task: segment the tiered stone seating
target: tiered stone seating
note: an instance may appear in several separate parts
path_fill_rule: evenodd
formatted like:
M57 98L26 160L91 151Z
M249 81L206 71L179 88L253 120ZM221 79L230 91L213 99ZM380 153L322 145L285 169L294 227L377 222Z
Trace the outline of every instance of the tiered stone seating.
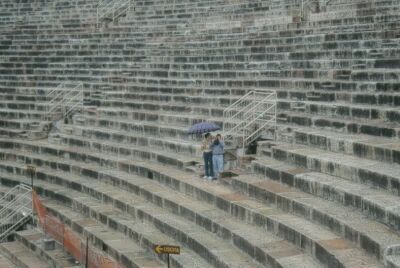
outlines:
M344 255L338 256L331 251L336 247L331 243L345 243L342 254L348 250L357 255L359 263L368 261L372 265L375 261L359 250L332 233L299 217L251 199L225 186L201 181L188 173L156 163L122 160L117 155L92 153L92 155L86 154L87 150L62 146L62 147L36 145L32 143L24 142L18 144L32 153L12 154L15 149L3 150L2 159L21 159L21 164L12 164L8 161L2 161L2 184L29 181L13 174L23 174L26 161L40 166L37 176L39 180L35 182L36 187L70 206L74 206L75 202L64 196L75 189L81 192L76 194L77 198L86 193L98 200L104 200L116 207L136 216L155 225L177 239L184 234L177 235L177 229L195 228L196 232L201 231L202 235L192 242L193 236L189 239L189 230L182 242L184 246L194 250L213 265L217 266L215 258L222 262L224 257L218 254L218 249L229 247L224 241L232 239L235 246L231 249L239 259L235 259L235 263L242 263L254 268L255 263L249 264L244 255L237 252L239 248L263 264L281 263L284 267L293 262L304 261L308 267L320 267L316 262L300 252L304 250L329 266L348 262ZM218 245L214 257L208 253L202 253L209 247L205 245ZM146 200L146 205L139 202L135 210L135 202L127 201L132 198L140 200L140 196ZM283 235L288 241L273 235L268 239L268 232L274 233L274 230L281 230L276 234ZM163 219L156 217L155 207L162 208ZM210 241L205 240L211 230L219 239L209 237ZM60 185L65 185L69 190L59 192ZM1 148L7 147L13 143L5 141ZM178 216L181 224L174 221L167 223ZM147 212L146 206L156 206ZM318 253L313 251L313 247L319 247ZM78 211L87 211L79 205ZM45 161L46 150L50 154ZM50 194L51 187L57 192ZM83 159L87 159L87 164L82 164ZM7 170L12 173L3 174ZM188 227L183 227L184 221ZM130 192L129 197L125 192ZM167 218L168 213L173 213ZM70 158L64 158L68 154ZM267 233L263 228L267 228Z
M0 266L5 268L12 267L26 267L30 268L51 267L72 267L76 268L79 267L73 258L65 252L62 248L57 248L56 244L53 248L45 249L43 245L45 237L43 233L33 229L31 230L22 231L14 233L15 241L1 244L0 248L8 258L4 258L4 266ZM47 243L54 243L54 241L48 240ZM6 266L7 264L11 266Z
M10 262L7 258L2 255L4 254L0 254L0 263L1 267L8 268L16 268L16 266L11 263L13 262Z
M2 251L6 254L7 254L8 258L12 258L12 260L15 264L14 268L15 267L32 268L44 267L48 267L48 264L34 255L34 254L30 252L30 250L24 247L21 243L17 242L9 242L5 243L2 243L1 247L0 245ZM8 267L12 267L14 266L10 266Z
M4 1L4 22L13 27L0 42L0 133L12 136L42 117L43 95L63 81L83 82L93 104L58 133L51 134L48 141L32 142L9 138L0 140L0 183L8 186L27 181L25 164L38 165L35 187L46 198L45 205L68 225L128 267L140 267L151 264L158 267L165 258L155 255L151 248L158 243L181 244L184 254L172 257L175 267L384 267L400 267L396 249L400 241L398 212L400 168L399 73L399 0L357 1L331 0L322 12L308 14L305 21L298 22L292 1L135 1L131 10L119 22L100 29L95 28L96 0L66 2L57 0L19 6L11 1ZM195 172L200 161L199 139L187 135L186 130L193 124L206 119L222 125L224 108L252 89L275 89L278 94L278 141L260 143L257 157L251 164L251 172L241 171L238 177L225 178L213 183L200 180ZM25 10L32 17L19 23L15 15L18 10Z

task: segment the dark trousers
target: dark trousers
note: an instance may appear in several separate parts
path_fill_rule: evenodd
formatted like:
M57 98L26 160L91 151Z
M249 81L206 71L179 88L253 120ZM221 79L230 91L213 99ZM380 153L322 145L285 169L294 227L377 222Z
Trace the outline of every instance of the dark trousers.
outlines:
M209 177L213 177L214 175L213 173L212 152L205 152L203 153L204 165L204 170L205 176Z

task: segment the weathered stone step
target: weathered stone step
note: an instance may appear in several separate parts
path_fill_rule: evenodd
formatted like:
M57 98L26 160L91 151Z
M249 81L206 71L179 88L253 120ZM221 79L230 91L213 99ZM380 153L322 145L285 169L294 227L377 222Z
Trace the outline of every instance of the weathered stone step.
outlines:
M0 251L0 267L5 268L19 268L16 266L10 261L5 257L3 252L2 251L1 249Z
M381 120L376 120L364 119L354 120L344 119L337 117L322 116L309 114L310 113L285 111L277 114L278 123L292 124L295 127L312 127L320 129L325 129L336 132L351 134L366 135L390 138L400 138L400 125L394 122L388 123Z
M126 144L138 146L147 146L157 148L167 152L179 154L180 153L184 153L188 155L191 155L196 158L201 155L200 150L200 142L194 140L188 141L165 137L154 137L147 135L138 134L134 132L115 129L103 128L91 126L81 126L71 125L71 128L68 132L64 130L62 131L68 135L63 135L63 133L57 133L63 140L67 140L69 135L80 135L86 138L97 140L116 142L120 144Z
M165 113L161 115L156 115L152 112L142 111L144 112L131 111L118 109L114 112L107 110L100 109L98 112L94 111L89 111L84 115L81 118L80 122L74 122L81 127L85 126L89 129L89 126L96 128L111 128L116 131L124 132L128 131L137 136L146 136L156 139L161 136L176 140L178 139L182 141L181 144L185 146L187 142L192 143L192 149L188 150L193 154L197 150L200 139L194 135L188 135L187 130L192 124L204 121L204 116L199 115L195 116L186 113L172 114ZM218 125L222 125L223 118L215 116L211 116L208 121L213 122ZM230 122L234 125L235 121ZM174 150L174 146L170 149Z
M334 103L323 101L293 100L285 98L281 98L283 94L278 91L278 98L277 102L279 110L290 110L301 109L310 113L314 114L338 117L354 118L385 119L396 122L395 116L397 110L390 106L381 105L377 106L345 102L338 100ZM202 96L192 95L175 95L171 93L159 93L156 95L150 92L148 93L138 93L112 94L108 96L107 101L126 99L133 99L142 102L150 102L155 105L160 104L161 106L170 103L178 106L182 103L191 103L196 105L200 104L207 105L211 103L215 105L228 105L239 98L241 96L223 95L206 95Z
M392 229L373 220L366 218L360 211L354 210L354 208L344 206L337 203L330 202L326 193L328 189L325 193L325 199L301 191L301 184L296 180L298 189L289 187L283 184L279 181L273 181L267 177L258 178L254 176L238 176L228 180L235 189L245 193L251 197L264 202L275 205L284 210L303 217L320 225L325 226L338 235L356 243L370 254L373 254L379 260L384 259L385 251L388 247L395 245L400 242L400 237L398 233Z
M287 264L289 267L298 261L304 261L307 266L305 267L321 267L315 263L315 261L305 255L303 255L299 249L292 249L292 246L286 242L270 241L271 244L263 244L264 250L271 251L272 259L275 254L277 259L281 259L276 263L282 263L283 266L278 265L278 267L287 267L283 264ZM77 199L84 201L84 203L78 204L76 200L72 202L77 206L82 208L81 211L89 211L88 213L101 216L104 221L105 214L111 217L111 220L107 220L110 222L112 220L114 227L118 218L111 213L109 208L104 214L100 212L92 211L88 210L88 205L90 208L90 201L86 198L82 199L82 194L77 193L73 195ZM65 191L60 191L58 187L50 187L54 190L49 189L48 184L36 183L36 188L44 191L51 196L56 195L64 200L68 200L68 197L64 195L67 193L72 194L71 190ZM3 178L3 180L6 180L10 183L17 182L19 183L24 181L20 178L14 177L10 182L10 175L6 175L7 179ZM236 256L233 260L233 264L227 267L236 267L235 265L241 262L237 262L239 256ZM58 207L52 213L58 213L64 209ZM210 247L212 250L215 247L216 243L211 242ZM99 187L95 187L94 190L98 190L103 188L103 186ZM248 232L248 229L242 229L241 232ZM230 255L225 256L232 260L232 255L228 254ZM223 250L221 254L225 254L230 253ZM153 216L146 215L148 216L143 215L146 219ZM247 267L246 263L240 263L246 266L239 266L242 267ZM213 250L218 253L217 249L222 247L218 247ZM93 207L100 209L98 204ZM252 263L249 267L256 267ZM267 261L260 256L259 256L262 260ZM144 212L143 211L137 212L141 214ZM146 224L144 228L148 229ZM269 260L270 262L274 262L274 260ZM143 229L141 232L146 233ZM201 239L201 236L196 238ZM260 254L261 252L257 253L252 254ZM199 266L202 267L209 267L207 266ZM71 218L70 216L65 219ZM110 193L110 190L106 191ZM165 238L163 241L167 241ZM52 195L52 190L54 192ZM219 265L215 267L220 267ZM25 181L28 181L26 178ZM69 201L70 203L73 201ZM256 239L255 237L252 239ZM238 241L235 243L239 243Z
M91 139L89 138L86 139L79 136L59 134L59 136L63 145L72 147L85 148L102 153L116 153L125 158L134 158L145 159L182 168L188 166L193 166L201 161L200 157L185 155L182 152L178 155L155 148L144 145L135 146L131 144L125 144L117 142Z
M7 127L0 127L0 136L5 137L12 137L16 138L21 137L27 134L27 131L25 130L19 129L15 129Z
M342 133L334 133L327 131L317 129L305 128L295 128L292 130L294 133L294 143L301 144L332 152L353 155L362 158L381 161L388 163L393 163L400 164L400 146L398 140L378 137L373 137L365 135L350 135Z
M14 233L15 239L21 243L33 253L37 256L49 263L49 267L66 268L76 268L80 267L73 257L62 249L61 245L57 244L54 240L50 241L46 241L46 243L52 243L55 247L45 248L44 243L44 239L48 240L44 233L43 233L37 229L31 229L29 230L21 231Z
M168 218L173 220L174 216L167 217L168 213L144 203L148 201L152 202L159 206L164 203L163 208L170 210L204 228L209 232L216 233L218 237L229 241L237 247L245 252L253 258L264 264L275 265L272 267L287 267L282 264L291 262L289 259L274 257L276 245L281 244L280 252L288 251L285 255L291 256L291 259L301 258L302 260L307 262L310 267L318 267L313 259L304 255L301 249L292 246L280 238L267 233L263 229L253 226L246 225L236 221L231 217L211 206L206 204L198 204L192 200L166 187L162 187L145 178L141 178L115 171L101 169L97 171L102 180L112 180L116 185L127 186L125 189L132 189L136 194L140 194L144 199L137 197L130 196L128 201L123 196L125 195L122 190L103 183L99 182L87 177L57 173L40 168L40 172L44 172L58 178L59 182L64 185L74 184L74 188L79 187L85 192L90 193L95 196L102 196L99 200L107 200L115 205L120 204L124 207L130 205L132 210L139 210L141 214L145 214L147 218L156 217L151 215L164 215L162 219L170 230L173 226L178 229L179 223L168 222ZM219 244L226 250L228 246L216 241L211 244ZM81 168L89 170L90 166L81 164ZM190 224L185 224L180 229L185 231ZM71 182L61 182L68 177ZM94 172L97 167L92 165L91 170ZM133 203L132 202L141 204L137 208ZM186 230L191 234L195 230ZM71 170L78 168L71 166Z
M97 210L79 211L75 212L65 204L59 202L47 201L43 203L48 210L66 224L83 239L88 236L90 245L96 247L98 251L106 252L117 261L122 263L126 267L165 267L153 252L153 242L150 237L161 239L156 242L163 241L163 239L169 240L160 233L153 233L153 229L144 227L143 224L130 220L130 223L126 220L127 234L115 229L111 222L113 218L118 219L119 213L112 207L95 203L90 199L82 197L80 199L87 203L85 208L89 209L92 206L97 206ZM48 194L56 194L60 192L59 197L68 200L69 196L64 194L58 189L49 190ZM191 263L181 263L173 257L171 258L178 263L177 267L183 267L183 265L190 265ZM88 213L94 213L89 218ZM78 195L75 194L75 198L79 199Z
M303 111L313 115L331 117L350 119L354 120L358 119L367 120L381 120L385 121L389 123L391 122L395 123L400 120L397 120L398 111L395 107L385 106L384 105L374 106L370 104L367 105L363 104L350 104L338 101L332 102L304 101L300 101L286 100L278 99L277 103L279 112L286 111L293 111L300 107Z
M397 137L400 132L400 128L396 123L397 121L396 116L397 112L393 110L387 111L384 116L390 118L391 123L389 124L378 118L371 117L370 110L367 111L370 117L366 118L361 114L362 121L356 123L352 120L345 120L334 112L325 114L324 113L315 115L308 112L298 112L294 113L289 110L282 110L278 112L279 120L285 119L292 124L302 126L312 126L329 128L340 131L346 130L349 133L362 133L376 136ZM179 112L188 113L193 112L201 114L205 117L222 117L223 109L201 106L192 107L189 111L181 105L175 104L161 104L153 102L139 102L141 103L136 103L134 107L138 109L151 110L155 109L172 112ZM123 103L119 103L117 107L125 107ZM111 105L111 101L105 105ZM115 102L112 106L116 106Z
M268 213L263 209L263 205L257 202L252 201L247 198L243 199L232 199L231 195L226 195L230 192L227 188L214 185L206 186L202 181L187 179L188 174L163 166L158 166L155 164L137 162L133 163L120 164L120 169L124 170L128 170L146 177L155 179L175 189L180 189L188 194L196 196L198 200L203 200L213 204L241 219L247 219L257 225L263 226L267 222L272 222L268 230L280 230L277 234L287 239L294 244L311 245L304 248L307 252L315 247L319 248L319 252L315 257L326 264L329 263L347 263L343 255L340 256L330 253L331 247L322 245L322 241L340 238L332 233L310 222L298 217L291 215L287 218L284 213L282 217L279 217L283 213L278 211L274 212L268 209ZM351 251L355 251L360 257L365 253L353 248ZM319 253L322 251L324 255L323 259ZM314 250L309 253L315 254Z
M291 164L311 170L332 175L364 184L370 185L384 189L395 194L400 195L400 170L397 165L359 158L354 156L346 155L324 151L300 145L289 145L287 146L278 146L273 148L273 158L282 161L286 161Z
M253 169L256 173L264 175L274 180L280 181L285 184L295 187L303 191L331 201L338 202L346 206L352 206L360 210L365 214L374 219L388 225L396 230L399 230L399 219L400 215L398 211L399 201L399 197L379 188L363 184L342 178L295 167L285 162L278 161L271 158L262 157L252 162ZM265 149L261 148L262 152ZM269 147L266 151L269 152Z
M114 107L116 108L99 107L96 112L86 112L84 117L90 117L97 116L104 120L113 118L116 120L122 119L139 120L145 121L146 123L157 122L162 125L167 124L171 126L176 126L180 128L186 127L187 128L192 125L196 123L202 122L206 116L200 114L182 113L184 112L178 114L173 112L164 111L160 114L158 111L154 111L141 109L125 109ZM221 116L217 115L209 116L209 120L222 125L223 119Z
M234 267L237 265L240 267L261 267L247 257L224 242L216 238L212 235L178 219L167 212L150 205L146 203L146 200L138 199L132 196L128 197L113 187L100 183L90 183L85 186L88 190L95 191L98 199L88 198L83 192L79 192L69 189L66 191L59 190L55 185L49 188L46 183L41 182L37 182L35 187L49 196L58 196L58 200L64 199L65 203L76 208L80 213L84 212L88 215L98 215L98 220L108 222L108 226L116 230L125 230L128 222L132 222L132 217L137 219L132 223L136 225L137 221L143 221L140 229L134 236L141 237L146 240L146 234L155 241L148 245L149 252L155 244L177 244L184 243L182 246L188 255L191 252L189 248L204 258L210 264L200 267L206 267L210 265L213 267ZM133 248L126 245L127 242L114 242L108 242L117 245L122 248ZM108 205L100 205L102 198L98 196L103 194L104 202L114 204L115 207ZM130 214L124 214L120 211L117 211L117 204L123 205L124 211ZM51 211L56 214L66 209L58 207ZM110 236L101 231L98 235L100 239ZM154 225L155 229L159 229L158 233L152 232L149 224ZM188 265L195 264L200 261L193 256L193 263ZM75 217L71 216L64 219L67 222ZM77 180L73 180L76 185L80 184L77 177ZM184 263L180 267L187 267ZM116 238L114 234L112 241ZM162 236L161 233L167 234Z
M153 135L166 135L170 132L169 136L178 136L179 138L188 137L187 131L190 126L184 127L180 125L175 124L171 124L149 120L149 121L136 120L132 119L123 119L117 118L110 116L103 116L99 117L90 115L83 115L82 118L83 119L82 123L86 124L90 124L91 126L106 127L118 128L123 130L134 131L144 131L149 132L150 135L153 131ZM161 132L164 130L166 133ZM170 130L168 132L168 126Z
M0 109L0 116L1 114L2 118L11 119L19 119L30 118L38 120L39 119L40 120L43 118L44 114L43 112L32 110L26 110L20 109L16 110L10 109Z
M8 242L0 244L0 249L7 257L10 260L17 266L15 267L24 268L42 268L49 267L48 263L40 259L36 256L28 249L21 243L17 241L13 242Z

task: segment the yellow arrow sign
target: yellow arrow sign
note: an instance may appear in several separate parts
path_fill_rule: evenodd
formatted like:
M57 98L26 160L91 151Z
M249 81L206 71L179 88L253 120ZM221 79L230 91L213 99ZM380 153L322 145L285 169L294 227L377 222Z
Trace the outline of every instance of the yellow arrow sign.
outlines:
M156 253L161 254L180 254L180 248L179 246L163 245L155 245L154 249Z

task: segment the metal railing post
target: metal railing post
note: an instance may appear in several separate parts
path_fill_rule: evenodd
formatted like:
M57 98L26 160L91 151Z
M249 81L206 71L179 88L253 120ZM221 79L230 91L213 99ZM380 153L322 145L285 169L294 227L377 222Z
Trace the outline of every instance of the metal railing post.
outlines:
M32 198L32 188L23 184L21 184L16 186L6 193L0 200L2 207L0 211L1 216L0 219L0 226L10 226L0 231L0 241L4 240L10 234L17 229L24 223L32 216L33 209Z
M242 138L242 147L246 146L246 144L251 142L260 135L263 129L268 128L273 128L276 133L276 118L277 114L276 107L277 109L276 100L277 96L276 92L269 91L265 92L259 91L251 91L224 110L224 119L223 127L225 138L228 140L234 138L234 136Z

